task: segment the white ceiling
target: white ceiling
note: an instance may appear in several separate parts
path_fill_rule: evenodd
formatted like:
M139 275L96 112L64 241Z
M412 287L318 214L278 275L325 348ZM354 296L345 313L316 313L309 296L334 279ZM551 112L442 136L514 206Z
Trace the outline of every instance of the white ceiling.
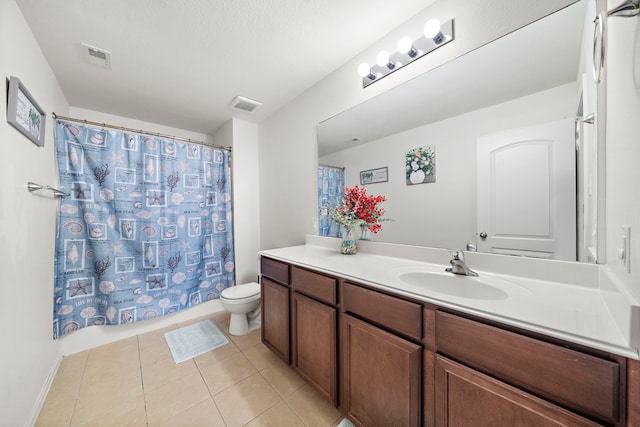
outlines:
M46 58L50 64L70 105L202 133L210 134L231 117L260 122L393 29L436 0L220 0L16 0ZM111 70L87 62L81 42L111 52ZM236 95L252 98L265 104L252 113L234 110L229 106Z

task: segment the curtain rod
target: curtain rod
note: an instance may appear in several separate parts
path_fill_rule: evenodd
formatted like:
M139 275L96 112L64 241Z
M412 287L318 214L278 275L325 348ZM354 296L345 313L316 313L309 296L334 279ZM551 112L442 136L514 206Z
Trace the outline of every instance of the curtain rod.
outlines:
M231 147L220 146L213 144L208 144L204 142L196 140L158 133L114 125L98 122L90 121L83 119L74 118L72 117L60 116L53 112L52 116L54 120L58 119L83 123L86 124L117 129L125 131L129 131L152 136L191 143L194 143L210 147L226 150L230 152L233 151Z
M333 166L331 165L320 164L317 166L330 168L343 170L346 168L344 167Z

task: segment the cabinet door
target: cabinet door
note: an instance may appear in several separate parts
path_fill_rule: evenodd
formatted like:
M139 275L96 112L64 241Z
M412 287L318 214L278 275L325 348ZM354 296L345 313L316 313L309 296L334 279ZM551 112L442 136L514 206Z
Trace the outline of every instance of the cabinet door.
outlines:
M293 365L298 374L315 387L318 392L335 406L337 405L337 358L336 347L337 341L336 309L294 292L292 298L293 321L292 326L292 353Z
M420 422L421 408L421 363L422 351L421 347L408 341L348 315L344 315L343 337L345 406L352 421L358 425L371 427L418 426Z
M552 404L465 366L436 355L436 426L472 426L476 427L517 426L523 427L570 426L594 426L598 424Z
M290 320L289 311L290 303L289 288L273 281L263 276L261 279L262 329L261 327L262 342L281 358L288 364L290 363Z

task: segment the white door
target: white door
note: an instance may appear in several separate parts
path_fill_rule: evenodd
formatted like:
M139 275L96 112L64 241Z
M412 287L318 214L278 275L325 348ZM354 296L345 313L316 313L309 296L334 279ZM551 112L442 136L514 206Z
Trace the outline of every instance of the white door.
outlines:
M487 135L478 139L477 161L478 209L478 250L493 253L518 255L576 261L576 188L575 165L575 123L571 118L559 121Z

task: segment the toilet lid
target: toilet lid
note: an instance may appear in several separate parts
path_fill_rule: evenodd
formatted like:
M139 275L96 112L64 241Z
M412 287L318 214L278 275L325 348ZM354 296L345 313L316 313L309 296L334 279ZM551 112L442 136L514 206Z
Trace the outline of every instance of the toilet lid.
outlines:
M224 289L220 295L226 299L242 299L254 296L260 294L260 284L253 282L246 284L238 285L228 288Z

